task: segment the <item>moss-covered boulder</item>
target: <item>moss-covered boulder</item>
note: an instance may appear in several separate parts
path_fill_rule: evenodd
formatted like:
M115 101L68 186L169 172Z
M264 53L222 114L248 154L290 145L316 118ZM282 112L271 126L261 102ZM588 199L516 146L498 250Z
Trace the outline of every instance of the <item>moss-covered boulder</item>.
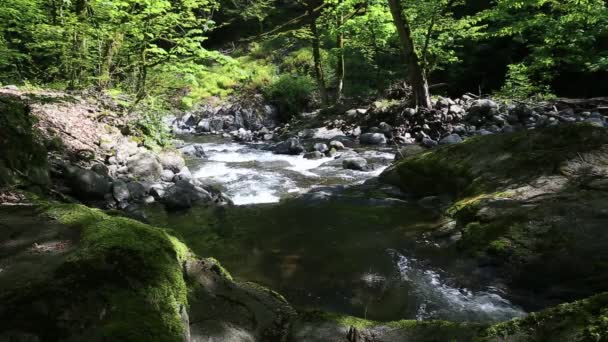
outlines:
M608 155L608 130L587 125L566 125L556 127L515 133L475 137L457 145L443 147L404 159L382 173L381 180L398 186L403 190L420 196L435 195L451 198L452 202L444 208L443 214L456 222L429 233L462 258L472 258L488 272L494 270L519 296L535 299L527 304L537 307L587 297L608 288Z

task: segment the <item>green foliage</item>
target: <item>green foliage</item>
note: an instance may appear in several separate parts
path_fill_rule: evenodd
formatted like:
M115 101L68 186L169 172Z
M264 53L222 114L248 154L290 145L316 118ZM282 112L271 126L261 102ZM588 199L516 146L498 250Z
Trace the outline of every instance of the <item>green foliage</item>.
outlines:
M549 86L537 84L538 83L532 81L530 74L529 67L524 64L512 64L508 66L507 77L503 86L497 94L500 98L509 99L515 99L524 100L530 98L534 98L540 100L548 99L554 96L550 92Z
M526 47L530 52L523 58L523 62L527 67L526 73L533 75L538 79L551 80L561 68L568 67L583 71L591 71L608 70L608 51L602 47L602 42L608 33L608 9L604 0L569 0L559 1L537 0L522 1L514 0L500 0L490 9L480 14L480 18L489 24L485 38L509 37Z
M281 119L284 121L288 121L297 114L304 110L311 100L311 97L316 87L314 80L307 76L287 75L282 75L275 80L265 91L265 96L272 102L278 105L283 116Z

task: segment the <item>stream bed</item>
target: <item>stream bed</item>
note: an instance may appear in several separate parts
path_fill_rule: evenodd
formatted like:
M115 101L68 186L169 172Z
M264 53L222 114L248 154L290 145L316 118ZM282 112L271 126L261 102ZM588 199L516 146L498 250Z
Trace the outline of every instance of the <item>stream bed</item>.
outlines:
M151 206L147 213L151 223L174 229L200 257L216 257L237 280L257 282L282 294L299 309L332 311L374 320L425 319L444 319L458 321L495 322L521 316L526 312L507 300L503 290L479 282L465 274L455 274L441 267L451 257L418 239L420 230L439 223L436 211L423 208L403 194L396 194L394 190L368 185L393 161L394 155L390 148L355 148L356 152L375 167L369 172L343 170L340 159L328 158L308 160L300 156L278 155L272 153L267 144L241 144L208 136L186 137L191 142L202 144L207 157L188 161L193 176L217 183L233 200L236 206L213 208L197 207L185 212L166 212L159 206Z

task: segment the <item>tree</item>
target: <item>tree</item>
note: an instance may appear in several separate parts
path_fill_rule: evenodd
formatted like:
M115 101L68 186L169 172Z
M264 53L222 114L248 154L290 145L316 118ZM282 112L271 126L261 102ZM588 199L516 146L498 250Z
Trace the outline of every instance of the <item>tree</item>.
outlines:
M403 14L403 9L399 0L388 0L390 9L397 31L406 62L409 81L413 89L416 105L425 108L431 108L431 102L427 78L422 64L420 59L416 53L412 36L412 32L407 18Z

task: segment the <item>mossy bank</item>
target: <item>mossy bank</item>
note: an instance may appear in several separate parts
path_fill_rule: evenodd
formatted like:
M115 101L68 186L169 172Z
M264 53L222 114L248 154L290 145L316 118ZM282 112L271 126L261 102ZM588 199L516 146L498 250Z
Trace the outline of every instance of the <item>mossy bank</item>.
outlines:
M448 219L446 224L426 233L447 251L453 251L461 259L473 258L479 268L504 280L525 303L525 297L533 298L538 307L593 295L608 288L608 232L605 228L608 224L608 133L606 129L585 125L565 125L558 127L471 138L458 145L443 147L406 158L384 172L380 179L398 186L403 190L421 197L433 195L443 198L441 212Z

